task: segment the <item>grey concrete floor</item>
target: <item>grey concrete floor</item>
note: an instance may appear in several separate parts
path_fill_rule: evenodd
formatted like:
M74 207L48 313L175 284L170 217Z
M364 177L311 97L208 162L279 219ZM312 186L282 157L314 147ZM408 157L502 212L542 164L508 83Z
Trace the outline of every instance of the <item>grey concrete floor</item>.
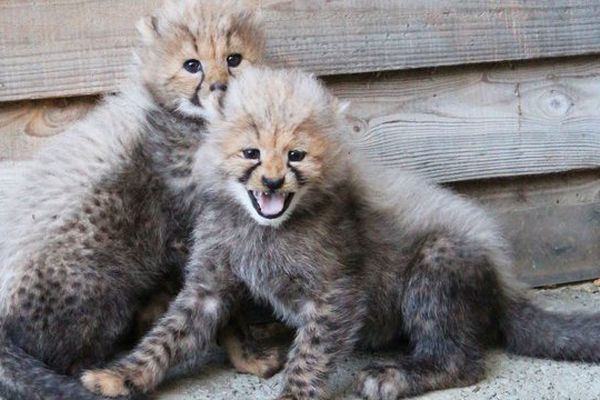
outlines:
M589 400L600 399L600 366L580 363L559 362L519 357L496 351L490 353L487 360L488 372L486 379L473 386L429 393L417 399L442 400L468 399L563 400ZM269 380L262 380L255 377L237 374L227 364L221 355L215 355L212 361L201 369L192 377L173 380L169 383L165 384L156 398L160 400L201 400L274 399L279 391L281 376L277 375ZM600 288L588 283L551 289L535 290L535 296L540 303L549 309L562 310L582 309L589 310L600 310ZM331 380L332 399L358 400L352 393L351 386L356 375L361 367L376 359L393 356L393 354L364 354L360 353L341 362Z

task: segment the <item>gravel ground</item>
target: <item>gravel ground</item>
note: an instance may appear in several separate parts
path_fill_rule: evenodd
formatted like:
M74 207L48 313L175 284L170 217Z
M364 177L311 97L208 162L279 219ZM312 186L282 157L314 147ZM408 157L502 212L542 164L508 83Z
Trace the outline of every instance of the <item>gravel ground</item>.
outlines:
M478 399L519 400L587 400L600 399L600 381L596 379L600 374L600 365L547 361L515 356L496 351L488 355L488 373L486 379L473 386L430 393L417 398L433 400ZM280 387L280 374L268 380L261 380L255 377L237 374L233 372L220 355L215 355L210 363L199 371L194 377L174 380L164 386L157 398L159 400L197 400L272 399L276 397ZM540 303L551 309L562 310L580 309L593 310L600 310L600 288L589 283L549 289L536 290L535 295ZM331 380L332 399L358 400L349 388L361 367L374 360L393 356L393 354L378 355L361 353L344 360Z

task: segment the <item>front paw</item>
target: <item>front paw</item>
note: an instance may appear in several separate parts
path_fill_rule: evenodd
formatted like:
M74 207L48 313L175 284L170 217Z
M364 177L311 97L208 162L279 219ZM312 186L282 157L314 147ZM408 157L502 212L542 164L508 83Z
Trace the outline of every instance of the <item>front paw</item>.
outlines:
M127 379L124 375L112 370L107 369L103 370L93 370L85 371L81 377L81 381L85 388L94 393L108 397L113 397L126 396L130 394L130 390L128 388Z
M372 365L361 371L358 378L356 388L357 393L362 399L369 400L395 400L406 397L410 394L410 387L409 382L403 370L396 366L376 365Z

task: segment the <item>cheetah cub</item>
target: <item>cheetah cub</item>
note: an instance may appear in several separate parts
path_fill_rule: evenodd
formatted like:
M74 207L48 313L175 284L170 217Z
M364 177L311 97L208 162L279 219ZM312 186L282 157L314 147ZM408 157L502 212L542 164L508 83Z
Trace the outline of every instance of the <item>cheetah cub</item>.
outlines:
M505 246L493 222L474 204L408 173L376 171L357 158L348 156L350 148L343 131L341 106L315 78L300 72L250 68L242 73L226 94L223 117L214 119L206 145L199 150L195 172L202 208L195 223L193 252L186 269L185 285L166 315L133 352L104 370L84 373L85 387L104 394L127 394L131 388L143 393L155 387L178 353L201 352L231 315L231 309L241 300L239 293L249 292L257 299L268 302L285 322L298 329L284 372L282 399L317 399L325 396L327 377L339 358L359 345L376 348L404 338L411 344L409 355L367 368L359 376L357 390L364 399L396 399L438 389L473 384L484 377L484 350L496 343L517 354L565 360L600 361L600 316L579 314L562 315L537 308L501 272L509 267Z
M230 79L248 66L261 60L263 52L262 33L251 12L230 1L170 0L153 16L142 20L138 25L142 40L129 78L116 96L110 97L84 120L56 139L36 160L13 190L0 214L0 396L12 399L97 399L69 376L112 358L129 341L137 316L151 320L143 306L162 286L172 287L171 296L180 286L180 272L187 259L187 240L190 234L194 183L191 177L193 155L206 136L204 121L211 103L218 103Z

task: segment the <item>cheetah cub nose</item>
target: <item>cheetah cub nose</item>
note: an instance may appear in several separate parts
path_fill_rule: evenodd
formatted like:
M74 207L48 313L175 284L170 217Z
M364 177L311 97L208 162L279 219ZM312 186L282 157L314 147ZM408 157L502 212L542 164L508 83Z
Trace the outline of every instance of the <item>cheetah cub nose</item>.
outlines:
M262 183L270 190L275 190L279 189L283 186L284 182L284 178L276 179L270 179L264 176L262 178Z
M227 84L226 84L222 82L214 82L216 83L212 83L209 87L210 91L213 92L217 90L220 91L225 92L227 89Z

